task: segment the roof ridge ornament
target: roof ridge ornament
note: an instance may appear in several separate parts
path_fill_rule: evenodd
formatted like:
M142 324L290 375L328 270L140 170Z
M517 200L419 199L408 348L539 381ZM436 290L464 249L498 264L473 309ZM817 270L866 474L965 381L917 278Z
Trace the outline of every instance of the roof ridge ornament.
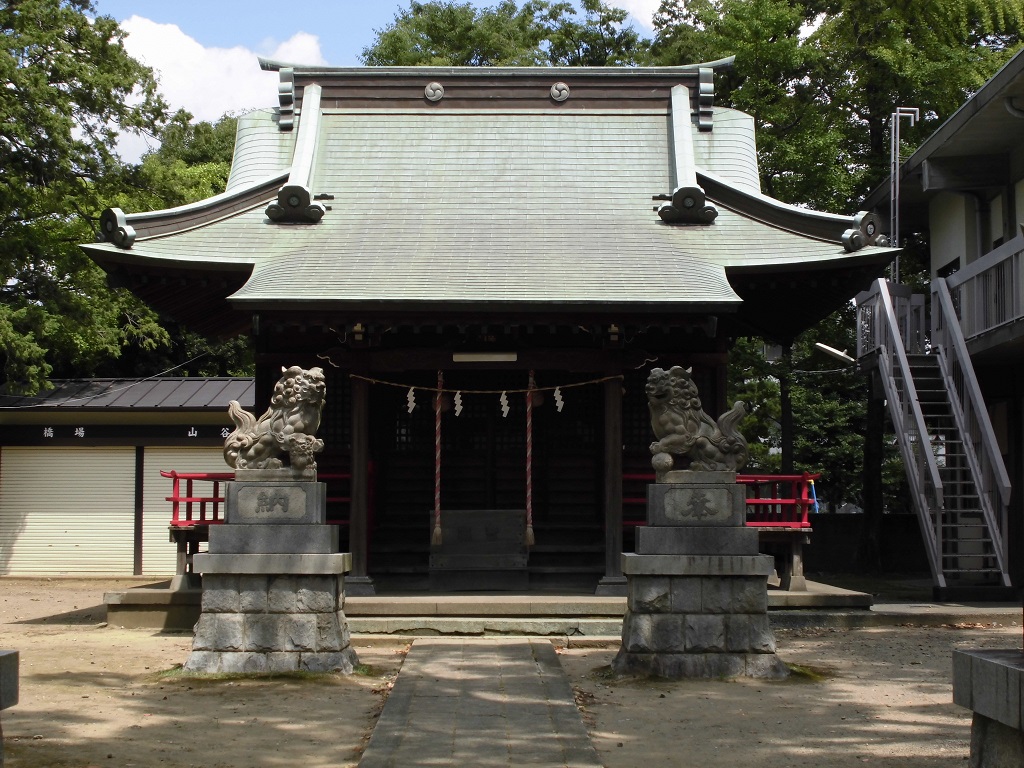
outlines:
M852 217L852 227L844 232L842 236L842 241L845 251L852 253L866 246L888 247L890 241L882 232L878 216L872 212L866 211L860 211Z
M136 238L136 231L127 221L126 215L119 207L105 209L100 216L100 234L99 239L111 242L118 247L124 249L130 249Z
M273 222L319 222L327 210L325 205L314 200L309 184L316 152L320 120L321 85L311 84L304 88L302 106L292 162L287 183L279 189L277 200L267 206L265 213Z
M278 127L280 131L291 131L294 126L294 98L295 94L294 69L290 67L280 68L279 75L278 93L279 105L279 118Z
M686 86L680 84L673 87L671 93L671 128L672 150L675 162L674 175L677 186L671 195L657 195L653 199L670 201L655 208L660 218L668 224L699 224L704 225L712 223L718 215L717 209L707 201L706 194L697 181L693 144L690 92ZM704 72L712 75L712 69L701 69L701 92L698 101L704 98ZM698 127L701 118L698 112Z
M699 67L699 88L697 102L697 121L698 129L702 132L709 132L713 130L714 77L714 70L709 67Z

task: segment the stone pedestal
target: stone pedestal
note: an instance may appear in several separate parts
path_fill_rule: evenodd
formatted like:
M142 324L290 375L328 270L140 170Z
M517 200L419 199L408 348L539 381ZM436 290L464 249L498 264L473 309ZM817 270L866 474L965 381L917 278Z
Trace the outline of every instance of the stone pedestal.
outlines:
M621 648L612 665L617 673L646 675L668 678L758 677L780 678L789 672L775 654L775 644L767 613L767 578L773 571L773 558L758 554L758 532L745 526L745 492L731 472L671 472L668 481L648 486L648 525L637 530L636 554L623 554L623 570L628 581L627 608L624 619Z
M194 555L194 571L204 574L201 610L186 671L265 673L301 671L350 673L358 660L351 646L347 620L344 613L344 575L351 567L351 554L338 552L337 527L325 525L325 484L312 482L267 479L227 482L225 523L210 529L209 553Z
M1024 764L1024 650L955 650L953 654L953 702L973 711L969 768L1018 768Z

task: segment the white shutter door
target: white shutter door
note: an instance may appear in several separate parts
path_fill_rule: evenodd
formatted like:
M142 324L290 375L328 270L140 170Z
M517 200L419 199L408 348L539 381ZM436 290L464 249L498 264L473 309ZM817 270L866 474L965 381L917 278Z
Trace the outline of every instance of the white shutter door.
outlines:
M133 571L135 450L131 447L5 447L0 450L0 575L131 575Z
M167 576L175 574L176 546L169 541L168 527L172 513L172 505L165 499L172 494L172 480L160 476L160 471L197 472L227 472L231 470L224 461L222 447L146 447L144 455L143 551L142 558L142 573L147 576ZM195 492L207 495L212 491L212 484L196 482Z

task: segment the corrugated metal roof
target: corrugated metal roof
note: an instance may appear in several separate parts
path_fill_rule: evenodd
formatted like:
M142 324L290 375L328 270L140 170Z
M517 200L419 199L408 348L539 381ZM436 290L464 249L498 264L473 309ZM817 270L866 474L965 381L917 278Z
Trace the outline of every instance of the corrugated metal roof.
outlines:
M52 389L34 396L18 396L0 395L0 408L13 410L73 408L87 410L165 410L170 409L224 411L230 400L238 400L243 407L251 409L255 401L254 379L250 378L219 377L211 378L163 377L151 379L116 379L112 378L56 380Z

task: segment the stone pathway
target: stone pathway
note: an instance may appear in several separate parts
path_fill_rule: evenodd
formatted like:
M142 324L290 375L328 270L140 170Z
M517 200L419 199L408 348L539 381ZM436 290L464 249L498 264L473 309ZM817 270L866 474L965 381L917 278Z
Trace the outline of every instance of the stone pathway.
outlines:
M505 766L538 765L572 768L600 768L601 764L574 702L571 688L549 640L537 639L448 638L416 640L407 656L359 766L363 768L422 766Z

